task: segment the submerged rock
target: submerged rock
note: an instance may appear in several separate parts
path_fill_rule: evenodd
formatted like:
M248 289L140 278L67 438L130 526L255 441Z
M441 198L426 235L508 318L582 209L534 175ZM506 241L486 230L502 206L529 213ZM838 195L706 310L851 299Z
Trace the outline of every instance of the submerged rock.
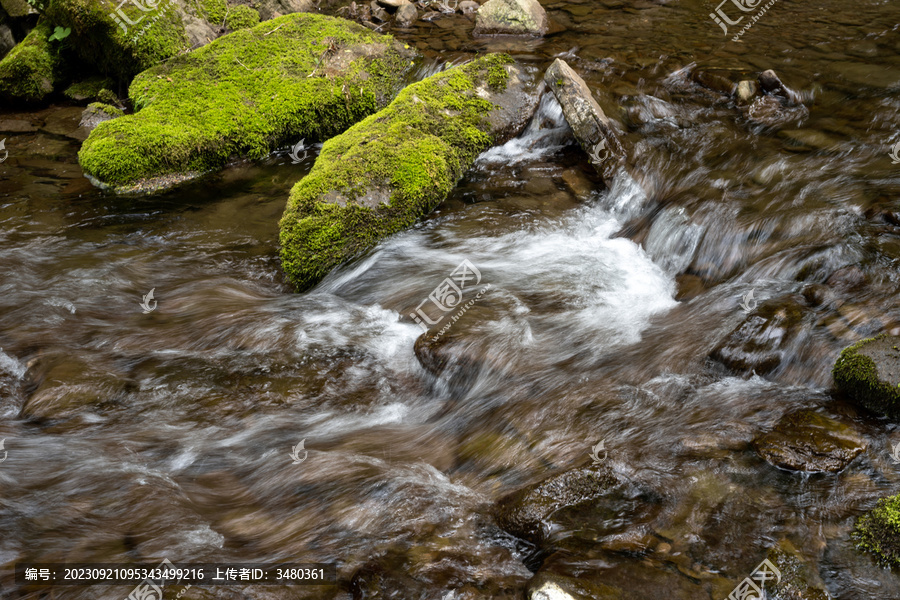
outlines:
M489 0L477 10L476 17L475 35L484 34L543 35L549 30L549 21L545 11L537 0Z
M537 105L537 96L531 75L505 55L488 55L470 63L450 69L405 88L388 107L325 143L312 171L293 187L280 227L282 267L298 290L308 289L337 266L372 249L378 241L409 226L438 205L482 151L517 134L529 120Z
M797 471L820 472L837 472L844 468L867 447L864 439L850 426L811 410L804 410L787 415L780 420L773 430L754 441L754 445L761 456L768 462L778 467Z
M818 568L813 561L805 559L794 545L788 539L782 539L778 544L769 550L767 558L779 571L781 579L771 587L773 600L832 600L818 572Z
M609 120L593 96L585 81L564 61L558 57L546 71L544 79L562 107L565 117L582 149L591 156L592 163L607 185L611 184L614 174L625 165L626 154Z
M879 563L896 568L900 568L900 494L882 498L871 511L859 517L854 528L853 535L858 548L873 555Z
M742 372L753 371L760 375L774 371L781 363L785 353L785 348L798 334L803 315L803 305L792 297L780 302L768 302L762 305L726 337L711 353L711 357L735 371Z
M657 498L648 491L614 473L609 466L592 465L557 474L542 482L523 488L500 499L496 504L495 513L499 525L505 530L520 538L536 544L544 544L550 532L558 527L565 529L588 528L591 536L606 535L617 531L635 520L636 515L648 512L657 502Z
M875 412L884 414L895 419L900 418L900 337L883 334L877 337L863 340L843 350L835 363L832 372L836 388L856 402Z
M416 53L400 43L342 19L306 14L289 15L225 36L199 50L172 59L137 76L128 92L139 112L99 125L85 142L78 157L85 174L101 186L127 191L141 187L161 188L172 184L165 176L172 175L175 180L223 166L234 157L261 158L282 144L331 137L387 104L402 84Z

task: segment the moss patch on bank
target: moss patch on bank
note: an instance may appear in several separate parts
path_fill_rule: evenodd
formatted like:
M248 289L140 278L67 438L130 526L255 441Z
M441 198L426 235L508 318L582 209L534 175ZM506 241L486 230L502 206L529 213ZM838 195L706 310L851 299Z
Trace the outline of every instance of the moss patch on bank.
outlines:
M858 519L853 534L855 540L859 549L871 553L879 563L896 568L900 566L900 494L879 500L875 508Z
M508 76L504 66L513 62L508 55L488 55L463 66L450 69L405 88L387 108L361 122L324 145L312 171L292 189L280 226L282 266L297 289L302 290L314 284L336 266L372 248L380 239L406 228L435 207L449 192L478 155L493 143L487 116L496 106L476 92L479 87L503 90Z
M832 373L836 388L853 400L874 411L896 418L900 418L900 386L896 382L898 378L897 368L900 363L900 338L892 337L883 334L874 338L865 339L843 350L835 363Z
M402 44L346 20L311 14L291 14L227 35L191 53L176 57L137 76L128 91L138 113L100 124L86 140L78 156L84 172L104 184L124 189L144 179L171 174L206 171L224 166L230 157L261 158L281 145L301 140L323 140L338 133L387 104L403 83L417 53Z
M47 19L41 19L35 28L0 61L0 97L13 101L39 101L52 91L57 80L60 63L57 50L48 39L53 30Z

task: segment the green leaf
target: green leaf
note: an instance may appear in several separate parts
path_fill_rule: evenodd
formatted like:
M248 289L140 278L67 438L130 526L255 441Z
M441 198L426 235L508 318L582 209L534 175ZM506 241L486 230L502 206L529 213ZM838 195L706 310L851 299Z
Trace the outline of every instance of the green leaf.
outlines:
M50 41L58 40L62 40L69 36L71 32L71 28L64 28L60 26L56 26L52 35L47 39Z

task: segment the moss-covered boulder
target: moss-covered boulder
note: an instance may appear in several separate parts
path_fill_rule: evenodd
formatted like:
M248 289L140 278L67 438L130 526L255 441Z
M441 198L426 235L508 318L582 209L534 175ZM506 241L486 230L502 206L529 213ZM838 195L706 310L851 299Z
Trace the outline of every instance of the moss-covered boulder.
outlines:
M0 61L0 98L14 102L32 102L41 100L52 91L59 77L62 64L57 50L48 39L54 30L46 19L41 19L35 28Z
M194 52L170 60L137 76L128 91L138 113L100 124L85 142L78 156L83 170L95 183L121 191L161 187L222 166L232 157L261 158L279 146L305 139L325 140L386 105L401 87L417 53L405 45L343 19L307 14L292 14L230 34Z
M900 568L900 494L879 500L875 508L860 517L857 521L853 535L859 549L871 553L879 563L896 568Z
M851 399L871 410L888 416L895 419L900 418L900 337L883 335L863 340L843 350L834 365L832 373L836 388Z
M438 205L482 151L518 133L531 116L538 101L532 75L505 55L488 55L463 66L455 67L405 88L387 108L352 127L342 135L325 143L312 171L293 188L280 224L283 268L299 291L314 285L333 268L370 250L378 241L409 226Z

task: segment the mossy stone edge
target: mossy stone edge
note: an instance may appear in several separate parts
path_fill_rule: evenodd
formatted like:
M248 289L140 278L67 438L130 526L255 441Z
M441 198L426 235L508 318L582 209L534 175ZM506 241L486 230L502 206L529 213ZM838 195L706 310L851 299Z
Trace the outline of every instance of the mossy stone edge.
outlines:
M862 340L842 351L833 368L832 375L837 389L854 401L873 411L886 415L894 419L900 418L900 385L892 385L884 381L879 375L878 363L869 356L861 352L864 347L888 338L887 334L882 334L876 337Z
M312 171L293 187L280 226L281 257L284 270L298 291L308 289L339 265L368 251L384 238L410 226L436 207L447 195L481 152L519 132L538 104L531 75L505 54L490 54L453 68L406 87L389 106L325 143Z

